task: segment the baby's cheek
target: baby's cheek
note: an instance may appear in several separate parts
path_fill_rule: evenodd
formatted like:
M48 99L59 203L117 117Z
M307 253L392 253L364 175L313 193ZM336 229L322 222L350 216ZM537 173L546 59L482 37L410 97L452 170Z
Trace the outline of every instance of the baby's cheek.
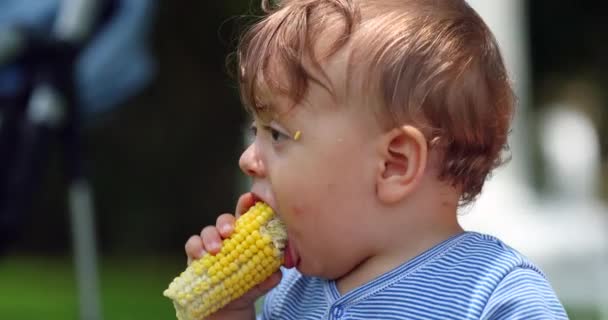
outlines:
M318 206L316 206L316 200L314 199L303 197L299 197L291 203L291 211L294 217L294 218L302 220L303 219L309 220L314 219L315 213L318 209Z
M303 206L298 204L296 204L292 206L292 210L293 214L295 217L299 217L303 215L304 210Z

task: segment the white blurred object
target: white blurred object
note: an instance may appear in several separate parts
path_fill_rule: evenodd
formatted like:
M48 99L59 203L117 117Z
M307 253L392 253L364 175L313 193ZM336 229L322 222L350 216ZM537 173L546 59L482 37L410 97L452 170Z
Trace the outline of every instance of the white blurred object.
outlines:
M608 208L596 199L600 170L600 144L599 137L590 119L581 112L561 106L552 106L541 122L541 147L546 160L547 176L552 192L546 197L540 198L540 208L544 214L549 216L549 226L553 228L549 234L556 250L550 257L552 261L546 269L554 275L561 274L556 285L568 290L567 298L574 303L584 305L587 299L595 297L599 312L603 312L603 319L608 318L608 279L606 274L608 270ZM573 270L586 272L586 276L572 277ZM589 291L596 293L589 296Z
M535 193L529 185L510 177L506 179L500 170L497 175L488 181L480 198L470 208L465 208L460 220L466 229L489 233L499 237L537 262L542 265L548 265L555 259L568 256L573 257L599 256L608 251L608 210L595 197L599 172L599 139L590 121L581 113L555 108L547 114L543 122L541 142L546 161L547 175L553 192L547 196L542 196Z
M99 278L97 264L97 245L95 235L94 213L92 201L92 191L86 179L82 178L71 182L69 188L69 200L73 237L72 237L79 298L79 312L82 320L101 320L102 318ZM57 38L74 44L81 44L89 38L99 15L99 0L62 0L53 28L53 32Z
M57 38L73 43L79 43L85 41L90 34L94 26L95 20L97 18L99 5L97 0L62 0L59 12L54 25L54 32Z
M556 109L546 115L543 125L542 137L543 151L546 155L548 174L554 193L543 198L532 189L530 178L529 141L526 121L527 93L529 80L527 73L527 49L522 45L526 43L523 4L523 0L469 0L470 5L477 10L495 34L502 51L520 103L517 107L517 112L509 141L514 160L498 170L486 184L480 198L471 206L464 208L460 220L465 229L490 234L498 237L530 258L544 270L563 303L589 308L597 308L602 314L602 319L608 319L608 208L595 198L599 172L599 139L589 121L582 114Z
M598 176L600 160L599 138L590 120L582 113L559 106L554 106L550 111L542 117L541 130L541 146L545 155L549 160L547 164L550 174L548 179L557 194L565 194L571 197L592 198L598 186Z
M34 88L30 98L27 110L27 115L31 122L37 125L45 125L54 129L58 128L64 123L66 105L62 95L49 85L43 84Z
M93 192L90 185L86 179L78 179L70 184L68 191L69 195L69 203L71 211L72 241L75 259L74 259L78 291L79 295L79 311L81 320L102 320L102 308L101 304L99 278L97 265L98 265L94 206L93 199Z

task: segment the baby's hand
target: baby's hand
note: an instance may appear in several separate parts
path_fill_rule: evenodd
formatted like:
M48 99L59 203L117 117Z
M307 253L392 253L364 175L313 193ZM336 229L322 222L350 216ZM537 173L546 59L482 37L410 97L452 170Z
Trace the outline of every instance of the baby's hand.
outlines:
M225 213L218 217L215 226L207 226L203 228L200 234L191 236L186 243L185 250L188 258L187 262L189 266L193 260L201 258L206 253L216 254L221 250L222 240L230 236L233 232L236 219L234 215ZM251 319L255 317L254 303L260 297L266 293L280 282L281 276L281 272L277 271L264 281L255 287L238 299L233 301L227 305L221 310L211 315L208 319ZM236 211L237 217L246 212L256 202L250 192L241 196L238 201Z

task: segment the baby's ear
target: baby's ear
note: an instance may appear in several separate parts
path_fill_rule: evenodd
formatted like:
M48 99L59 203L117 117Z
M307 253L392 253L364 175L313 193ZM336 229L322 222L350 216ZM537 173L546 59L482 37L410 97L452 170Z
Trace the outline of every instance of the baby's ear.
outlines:
M424 134L418 129L410 125L406 125L391 130L385 133L380 141L381 155L376 181L376 189L377 195L382 202L389 204L398 202L409 195L421 181L427 164L428 148Z

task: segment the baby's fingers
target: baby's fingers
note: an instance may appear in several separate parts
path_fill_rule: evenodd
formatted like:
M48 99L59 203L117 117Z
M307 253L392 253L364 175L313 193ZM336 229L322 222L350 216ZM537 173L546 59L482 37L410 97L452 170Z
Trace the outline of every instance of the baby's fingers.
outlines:
M191 236L186 243L185 249L188 259L188 266L194 260L201 258L207 251L213 254L220 252L221 246L221 242L223 238L228 238L234 229L235 217L230 214L223 214L218 217L216 226L208 226L203 229L200 234Z
M235 212L237 217L238 217L243 214L251 207L255 204L255 199L252 193L248 192L240 196L237 202L237 206Z
M216 226L222 238L226 238L230 236L234 230L235 218L233 215L229 214L223 214L218 217L216 222Z
M213 254L220 252L222 238L218 230L215 226L206 226L201 232L201 236L204 250Z
M205 252L203 248L203 242L200 236L196 235L192 235L188 240L185 245L185 249L187 256L187 264L190 265L190 263L194 260L199 259Z

